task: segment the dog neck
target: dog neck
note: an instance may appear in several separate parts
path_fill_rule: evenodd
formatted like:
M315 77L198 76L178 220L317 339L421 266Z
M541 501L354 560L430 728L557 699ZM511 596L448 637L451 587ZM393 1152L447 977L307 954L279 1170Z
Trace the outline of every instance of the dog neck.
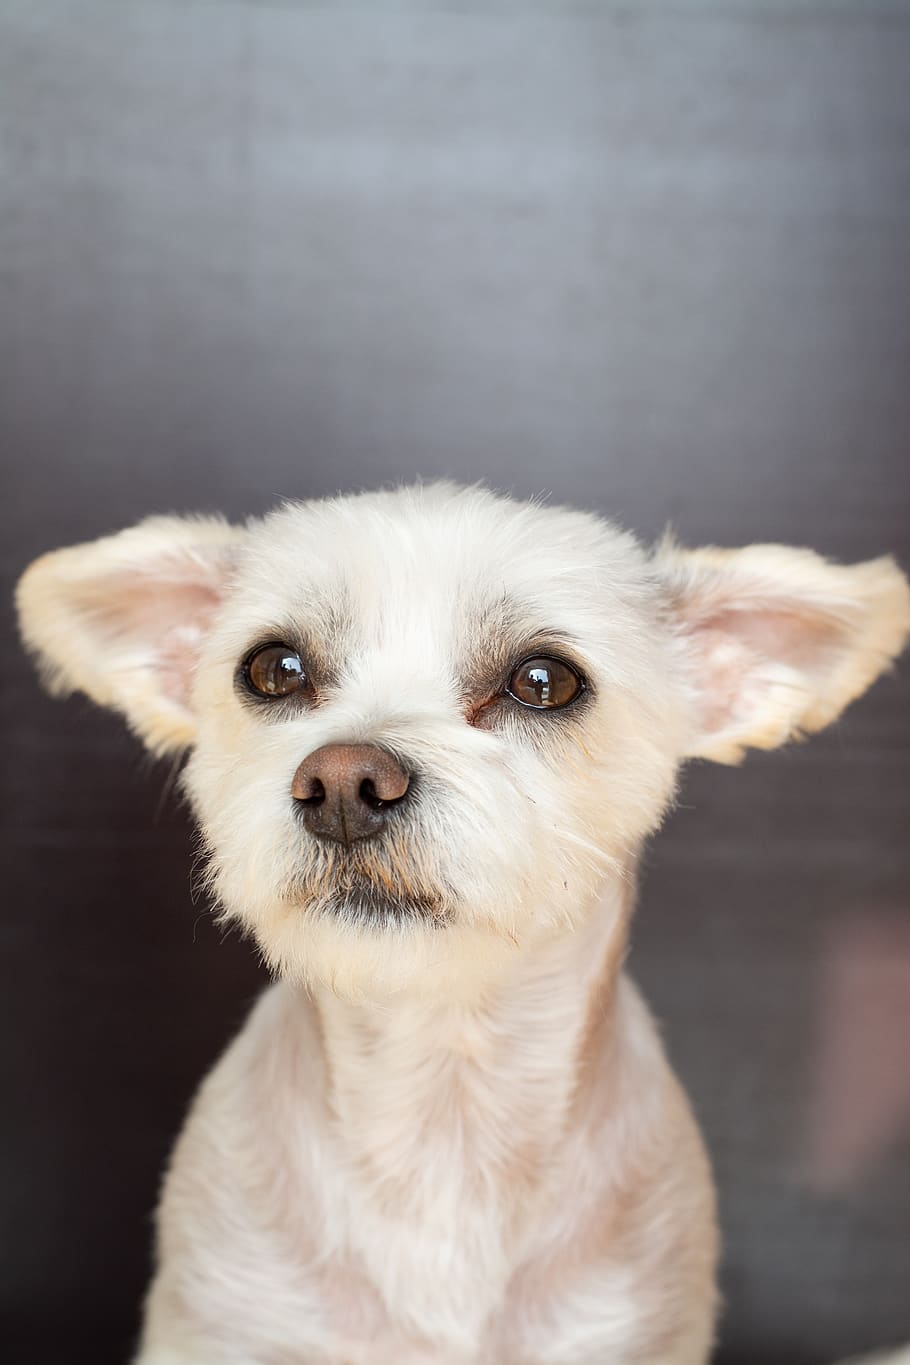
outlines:
M583 1097L587 1062L611 1026L632 898L631 882L616 881L605 888L578 929L530 949L518 949L510 971L477 1006L402 998L380 1005L347 1001L322 991L317 997L331 1103L343 1139L359 1169L388 1196L412 1197L415 1172L454 1156L467 1180L501 1172L533 1181L563 1136L573 1108Z

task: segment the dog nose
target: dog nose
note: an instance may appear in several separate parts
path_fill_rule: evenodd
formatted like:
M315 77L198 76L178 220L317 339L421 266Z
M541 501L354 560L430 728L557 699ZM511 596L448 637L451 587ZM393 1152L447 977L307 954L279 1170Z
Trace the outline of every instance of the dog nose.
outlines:
M299 802L305 825L315 836L347 844L379 834L384 827L389 808L402 802L409 789L409 775L391 754L374 745L330 744L317 749L299 764L292 783L292 796Z

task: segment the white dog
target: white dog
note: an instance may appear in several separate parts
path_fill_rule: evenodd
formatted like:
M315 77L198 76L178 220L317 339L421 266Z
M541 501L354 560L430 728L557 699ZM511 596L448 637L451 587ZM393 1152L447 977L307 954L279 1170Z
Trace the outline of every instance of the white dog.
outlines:
M175 1151L158 1214L158 1270L148 1298L140 1365L701 1365L712 1347L717 1242L711 1180L698 1133L643 1002L622 970L639 850L672 801L679 763L693 755L728 763L829 723L899 654L910 628L909 585L890 558L842 568L807 551L771 546L687 552L665 542L652 553L593 515L517 503L482 490L434 486L287 506L243 528L208 519L154 518L116 536L48 555L29 568L18 591L23 633L55 691L79 690L120 711L154 752L191 749L184 780L210 856L211 880L226 916L248 929L279 977L203 1086Z

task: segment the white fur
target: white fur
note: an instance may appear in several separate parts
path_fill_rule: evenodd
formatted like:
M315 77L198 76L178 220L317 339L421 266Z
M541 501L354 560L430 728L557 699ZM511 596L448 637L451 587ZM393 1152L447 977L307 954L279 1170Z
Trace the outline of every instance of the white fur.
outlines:
M24 636L58 691L76 687L117 708L155 751L193 745L185 775L224 915L249 931L280 976L202 1088L175 1152L159 1212L158 1271L149 1296L140 1365L701 1365L712 1343L716 1247L712 1187L697 1132L645 1008L621 970L638 853L671 801L679 762L693 753L727 762L828 722L899 653L910 625L908 585L890 559L847 569L781 546L687 553L667 543L652 554L596 517L439 485L286 507L248 527L160 518L105 541L43 557L25 575L18 593ZM297 823L289 788L304 756L333 742L382 744L418 777L417 795L380 840L329 853ZM273 708L241 695L237 667L254 644L300 636L312 654L314 704ZM561 715L529 713L501 696L512 666L527 653L564 654L588 680L588 695ZM423 915L369 916L351 889L354 871Z

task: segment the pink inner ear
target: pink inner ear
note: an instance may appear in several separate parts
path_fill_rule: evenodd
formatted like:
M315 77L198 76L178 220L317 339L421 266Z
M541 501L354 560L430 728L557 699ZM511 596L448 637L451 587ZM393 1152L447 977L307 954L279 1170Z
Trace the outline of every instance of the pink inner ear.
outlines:
M715 614L699 628L737 639L755 655L795 667L812 669L826 662L835 650L846 626L835 617L818 610L803 609L795 605L761 609L730 609Z
M760 706L769 666L787 667L798 671L809 684L815 674L829 665L843 637L843 625L831 615L790 606L765 609L726 609L698 623L690 635L696 653L702 700L702 724L707 732L716 733L735 721L747 720Z
M151 578L145 574L133 573L119 579L116 600L107 599L103 609L109 620L112 634L124 645L144 656L146 665L157 676L162 694L179 705L187 706L202 641L212 616L220 601L220 593L215 584L174 578L168 579Z
M163 694L181 705L187 707L207 621L217 605L218 598L213 595L205 613L200 615L198 621L175 627L163 637L160 655L160 669Z

